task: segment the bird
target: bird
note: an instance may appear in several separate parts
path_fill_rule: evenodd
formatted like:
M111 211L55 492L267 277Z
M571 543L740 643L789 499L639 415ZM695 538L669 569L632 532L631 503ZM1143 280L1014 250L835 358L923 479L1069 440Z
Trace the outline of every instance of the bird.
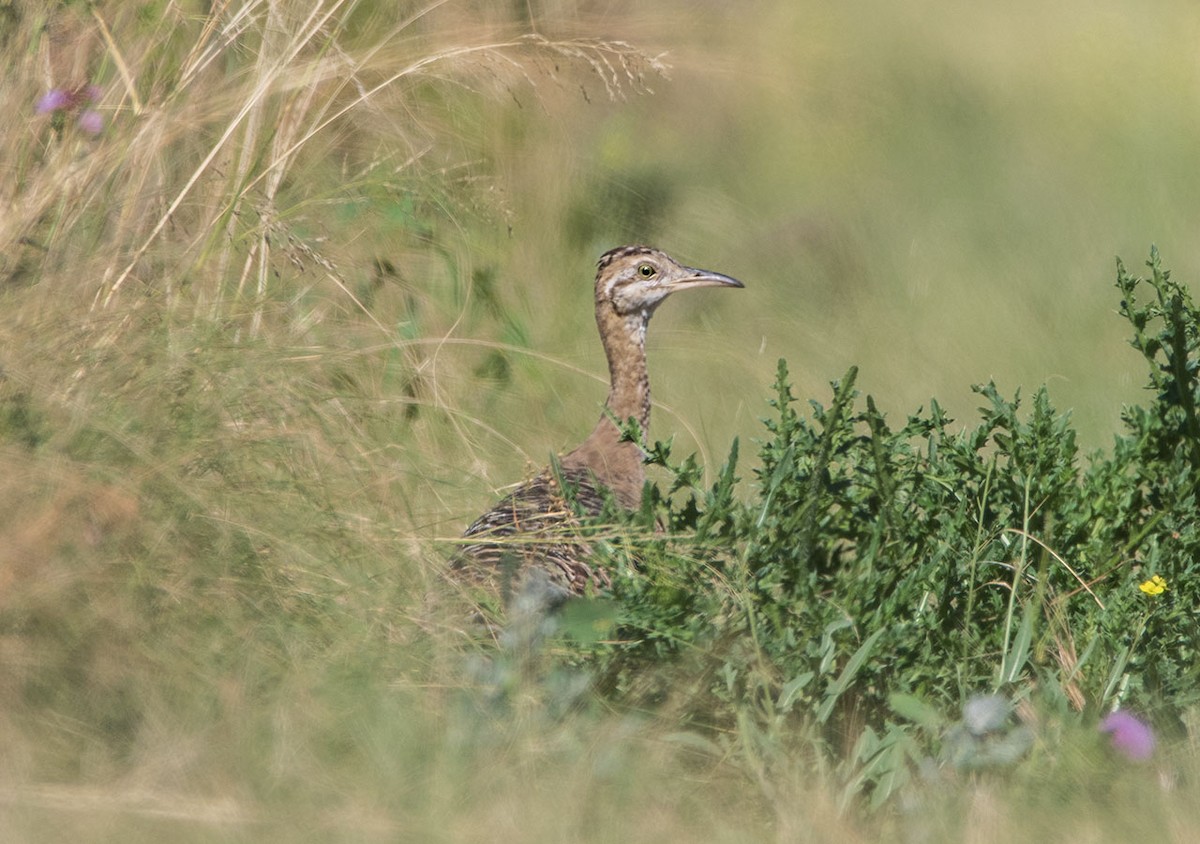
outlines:
M598 517L610 498L624 510L636 510L641 506L645 474L643 458L651 408L645 341L648 322L662 302L676 292L707 287L743 288L743 282L724 274L683 265L659 249L641 245L628 245L609 250L599 258L595 280L595 318L608 363L610 388L601 416L587 439L523 483L466 528L460 548L451 563L452 571L469 579L519 587L505 590L511 595L532 583L547 592L546 603L554 607L568 598L611 587L609 572L590 562L590 549L578 532L579 516ZM635 419L641 442L630 440L621 429Z

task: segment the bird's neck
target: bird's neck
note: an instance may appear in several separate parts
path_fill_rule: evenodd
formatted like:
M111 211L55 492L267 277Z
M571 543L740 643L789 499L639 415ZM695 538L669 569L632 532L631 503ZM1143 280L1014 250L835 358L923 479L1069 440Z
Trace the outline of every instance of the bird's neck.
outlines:
M623 423L634 417L639 423L643 442L648 431L651 403L645 348L646 329L650 316L646 311L623 316L605 308L597 317L608 363L610 378L610 390L606 405L605 417L611 416Z
M650 393L645 352L645 333L650 314L643 312L623 316L608 308L597 308L597 319L609 366L611 387L604 412L589 437L579 446L561 459L564 467L582 467L590 470L600 482L611 489L624 507L635 508L640 503L644 474L642 453L650 417ZM640 427L641 442L622 442L619 426L631 418L637 419Z

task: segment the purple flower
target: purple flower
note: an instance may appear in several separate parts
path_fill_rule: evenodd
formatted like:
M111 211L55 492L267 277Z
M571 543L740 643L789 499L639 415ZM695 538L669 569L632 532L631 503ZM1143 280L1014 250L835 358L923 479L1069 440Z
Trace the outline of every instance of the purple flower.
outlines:
M37 114L55 114L63 113L76 115L76 123L82 131L92 135L97 135L103 130L104 120L101 114L93 109L84 107L89 103L97 102L102 96L103 92L98 85L88 84L69 90L56 87L39 98L36 107ZM57 130L61 131L63 123L63 116L57 116L54 123Z
M66 90L55 88L43 95L38 101L36 107L37 114L45 114L67 108L72 103L72 97Z
M1149 758L1154 752L1156 741L1153 731L1149 726L1127 710L1118 709L1106 716L1101 723L1099 728L1102 732L1111 734L1111 744L1116 751L1133 761L1143 761Z
M103 118L99 113L91 109L87 109L81 113L78 120L78 124L82 130L92 135L97 135L103 130Z

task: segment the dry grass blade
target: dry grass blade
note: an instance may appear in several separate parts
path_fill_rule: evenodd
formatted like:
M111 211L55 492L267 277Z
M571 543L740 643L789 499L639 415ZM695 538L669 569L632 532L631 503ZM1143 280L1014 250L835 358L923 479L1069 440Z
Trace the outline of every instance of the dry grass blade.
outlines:
M1055 550L1051 548L1039 538L1020 529L1014 528L1007 528L1002 532L1016 535L1033 542L1046 551L1080 583L1081 588L1089 594L1100 608L1104 610L1104 603L1095 593L1077 571L1060 556Z
M581 39L557 41L534 35L448 47L433 47L370 84L366 80L376 66L394 65L394 50L384 47L443 3L426 4L399 22L379 44L358 55L341 44L337 19L351 4L341 0L313 5L302 19L293 21L280 3L267 3L251 74L237 97L221 94L234 108L226 114L213 113L220 128L121 266L108 270L93 307L108 309L186 203L195 204L198 187L232 168L226 179L230 189L220 204L211 206L193 242L201 242L218 225L224 233L218 267L220 277L228 273L244 200L253 190L263 194L255 203L265 219L233 288L234 299L243 296L246 273L256 266L255 300L263 301L271 245L266 236L280 213L275 207L279 189L304 149L364 105L380 110L375 100L404 81L468 79L482 67L506 68L534 86L538 76L557 73L556 61L539 68L539 55L577 63L600 79L610 99L649 91L648 76L667 74L661 56L648 56L627 42ZM230 10L226 3L202 22L201 37L186 60L176 88L165 93L164 101L179 101L189 88L198 88L218 56L238 46L259 27L263 4L247 3ZM155 142L154 134L136 133L133 145ZM219 290L213 294L212 306L220 310L223 298ZM347 100L341 93L346 86L355 86L356 94ZM401 144L412 128L397 127ZM261 310L253 318L255 332L261 327ZM269 141L263 131L267 119L272 120ZM241 137L236 152L228 152L236 137ZM139 68L121 71L132 78Z

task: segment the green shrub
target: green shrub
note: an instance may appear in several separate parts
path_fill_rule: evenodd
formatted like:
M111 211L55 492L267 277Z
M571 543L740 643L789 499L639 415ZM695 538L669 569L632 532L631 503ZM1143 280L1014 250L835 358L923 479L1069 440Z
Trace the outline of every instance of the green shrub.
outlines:
M685 677L693 720L730 729L743 743L771 747L801 739L829 765L848 755L850 785L871 781L886 794L907 758L936 751L945 731L922 731L920 713L951 713L975 695L995 692L1082 711L1086 719L1118 705L1134 706L1167 725L1198 700L1197 664L1200 630L1194 622L1200 542L1196 526L1200 439L1197 417L1200 317L1186 289L1171 279L1153 251L1148 278L1134 278L1118 263L1121 310L1150 369L1151 402L1124 412L1125 431L1109 450L1080 458L1069 416L1056 412L1044 387L1024 410L1019 394L1009 399L992 383L974 388L983 400L978 424L959 430L934 401L893 429L869 397L858 403L853 369L835 384L829 405L812 402L808 417L797 412L785 361L780 362L753 491L737 497L737 442L711 490L699 489L695 460L672 465L669 445L657 444L650 458L675 474L668 493L651 490L660 521L676 539L643 543L643 573L626 564L615 586L620 635L599 653L608 690L616 695L663 695ZM641 668L667 658L679 669L648 684Z

